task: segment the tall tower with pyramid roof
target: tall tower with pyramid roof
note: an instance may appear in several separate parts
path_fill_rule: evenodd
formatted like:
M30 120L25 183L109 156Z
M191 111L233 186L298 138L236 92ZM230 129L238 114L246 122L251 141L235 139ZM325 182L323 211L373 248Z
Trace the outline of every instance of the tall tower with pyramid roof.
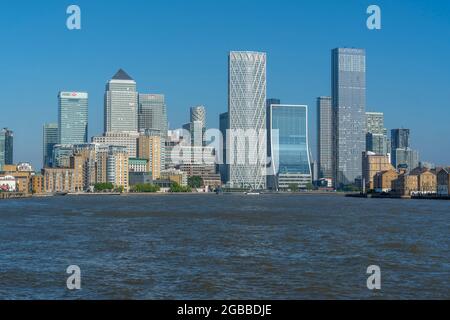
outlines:
M107 84L106 87L104 102L104 129L105 133L118 132L136 132L138 129L138 93L136 87L136 83L124 70L120 69Z

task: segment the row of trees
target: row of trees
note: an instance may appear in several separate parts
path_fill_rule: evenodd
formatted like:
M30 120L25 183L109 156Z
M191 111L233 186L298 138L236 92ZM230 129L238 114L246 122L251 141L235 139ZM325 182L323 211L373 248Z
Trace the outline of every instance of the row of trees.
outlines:
M155 185L149 184L137 184L139 185L132 186L130 190L130 192L143 193L155 193L160 191L160 187Z

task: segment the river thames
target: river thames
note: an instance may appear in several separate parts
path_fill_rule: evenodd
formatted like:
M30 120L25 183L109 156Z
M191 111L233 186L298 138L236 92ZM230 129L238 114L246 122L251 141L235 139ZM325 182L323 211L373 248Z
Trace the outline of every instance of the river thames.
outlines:
M270 195L250 196L224 194L220 195L78 196L58 197L0 201L0 299L450 299L450 202L409 200L347 198L334 195ZM382 275L382 287L380 291L367 290L367 268L372 265L380 266ZM81 268L81 291L68 291L66 268L74 264Z

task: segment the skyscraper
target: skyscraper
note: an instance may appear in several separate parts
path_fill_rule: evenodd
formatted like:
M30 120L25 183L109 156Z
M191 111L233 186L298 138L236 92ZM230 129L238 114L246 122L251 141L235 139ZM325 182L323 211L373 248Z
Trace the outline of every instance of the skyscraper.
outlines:
M391 130L392 150L399 149L409 148L410 146L410 129L394 129L392 130Z
M136 82L124 71L121 68L108 83L107 82L104 103L104 116L105 132L122 132L126 131L130 132L134 132L138 131L138 95L136 87Z
M164 137L168 136L167 135L168 127L167 110L165 102L165 96L158 94L139 94L139 106L138 113L139 131L152 130L159 130Z
M367 131L366 136L366 151L375 153L379 155L386 155L391 152L390 141L387 135L387 130L384 126L384 114L379 112L366 112L366 127Z
M58 119L59 141L60 144L82 144L87 142L88 134L88 94L83 92L60 92L58 96Z
M6 165L12 165L13 163L13 131L10 130L6 128L5 128L1 130L0 131L0 171L3 170L3 166Z
M206 121L206 108L203 106L195 106L190 109L190 119L191 123L198 121L201 122L202 126L202 128L206 129L207 124Z
M281 99L271 98L266 100L266 116L267 138L267 147L268 165L267 163L268 168L267 179L266 178L267 189L273 190L277 189L277 179L275 171L274 164L272 157L271 140L272 142L271 132L270 127L271 129L271 109L272 105L281 105Z
M195 106L190 109L190 131L192 143L193 146L204 146L206 143L205 139L206 127L206 110L204 106Z
M274 163L274 167L277 171L275 173L278 189L290 189L292 184L299 188L304 189L312 182L312 175L309 157L308 128L308 115L307 106L303 105L277 105L271 104L270 113L271 124L269 129L271 132L271 140L272 160Z
M226 156L227 152L226 146L227 146L226 138L227 136L227 132L229 128L229 119L228 112L227 112L220 114L220 125L219 123L221 133L222 135L222 140L221 147L219 148L221 153L218 158L222 160L222 162L219 166L219 171L221 175L221 178L222 182L227 183L229 179L228 178L228 169Z
M335 154L334 165L334 174L337 188L350 184L354 184L356 179L361 178L362 172L362 154L365 150L366 144L365 138L366 130L366 121L365 117L366 101L366 57L364 49L359 49L337 48L332 51L332 99L334 118L334 150Z
M43 168L53 167L53 149L55 145L59 144L59 140L58 123L51 123L49 124L44 124L43 129Z
M230 52L229 57L229 105L228 110L230 127L229 135L227 139L228 148L229 172L230 186L257 189L266 189L266 175L265 164L267 156L266 115L266 54L255 52Z
M391 132L392 150L392 154L391 158L392 164L396 169L400 168L404 168L408 170L415 169L419 164L419 153L415 150L411 150L410 133L410 129L392 129Z
M318 122L317 125L318 139L317 137L318 145L318 174L320 179L333 179L333 154L334 156L333 147L333 118L332 97L319 97L317 100L317 118Z

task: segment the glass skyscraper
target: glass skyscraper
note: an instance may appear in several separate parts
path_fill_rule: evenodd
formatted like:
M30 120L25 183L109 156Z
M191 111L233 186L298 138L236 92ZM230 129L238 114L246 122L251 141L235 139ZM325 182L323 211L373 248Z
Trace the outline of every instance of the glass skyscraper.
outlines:
M317 121L318 119L317 125L318 139L317 137L318 145L318 155L319 163L318 174L320 178L327 179L333 179L333 120L332 97L319 97L317 100L317 110L318 114Z
M0 131L0 171L3 170L3 166L5 165L9 165L13 164L13 131L10 130L6 128L5 128L1 130Z
M384 155L391 153L390 141L387 135L387 130L384 126L384 114L379 112L366 112L366 127L367 131L366 138L366 152L373 152L377 154Z
M396 168L401 168L409 170L415 169L419 164L419 155L418 151L411 149L410 134L410 129L391 129L392 153L391 159L392 165Z
M83 92L60 92L58 96L59 105L58 112L58 119L59 141L60 144L82 144L87 142L88 138L88 94Z
M155 130L159 131L163 137L167 137L168 127L167 109L165 102L165 96L160 94L139 94L139 106L138 113L139 131L151 130Z
M332 99L334 118L334 153L335 151L334 168L335 184L338 188L345 185L354 184L356 180L362 176L362 154L366 148L366 120L365 116L366 102L366 55L364 49L337 48L332 51Z
M138 132L138 95L136 82L124 71L121 68L106 85L104 115L105 132Z
M45 124L43 127L43 167L48 168L53 166L53 149L55 145L59 144L59 139L58 124L54 123L49 124Z
M230 127L227 145L229 168L229 186L236 188L248 188L258 190L266 188L266 160L267 156L266 115L266 54L257 52L240 52L234 51L229 54L229 102L228 110Z
M293 183L297 188L306 188L308 183L312 183L311 169L309 155L308 132L308 115L307 106L301 105L276 105L272 104L270 108L270 114L271 124L270 128L271 134L271 141L272 159L274 166L278 189L289 189Z

